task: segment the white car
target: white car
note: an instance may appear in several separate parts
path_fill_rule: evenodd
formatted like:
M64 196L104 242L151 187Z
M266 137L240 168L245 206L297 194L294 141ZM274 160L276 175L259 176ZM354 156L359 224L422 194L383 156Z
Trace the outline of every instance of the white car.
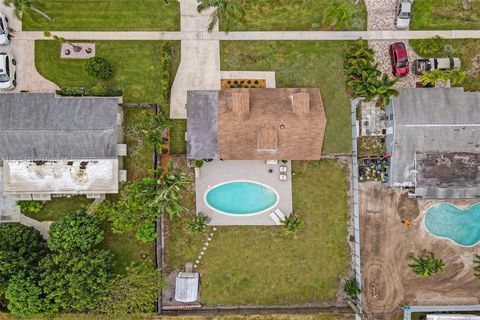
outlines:
M0 90L10 90L15 88L16 84L16 67L15 69L16 61L11 55L1 51L0 56Z
M399 0L398 2L396 20L396 28L401 29L406 29L409 27L411 14L412 5L411 0Z
M10 39L9 38L8 24L8 20L3 13L0 12L0 45L4 45L8 44Z

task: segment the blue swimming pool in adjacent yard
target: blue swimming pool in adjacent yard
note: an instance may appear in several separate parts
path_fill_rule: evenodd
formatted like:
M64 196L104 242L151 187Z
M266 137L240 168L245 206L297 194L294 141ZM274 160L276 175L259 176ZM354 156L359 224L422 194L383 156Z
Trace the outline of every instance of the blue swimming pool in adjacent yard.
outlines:
M466 209L461 209L449 203L439 203L429 208L425 214L424 223L427 230L436 236L449 239L461 246L472 246L480 242L480 203L475 204Z
M241 215L249 215L261 213L276 206L279 200L278 193L272 188L266 185L252 181L230 181L215 186L205 194L205 203L212 209L224 214Z

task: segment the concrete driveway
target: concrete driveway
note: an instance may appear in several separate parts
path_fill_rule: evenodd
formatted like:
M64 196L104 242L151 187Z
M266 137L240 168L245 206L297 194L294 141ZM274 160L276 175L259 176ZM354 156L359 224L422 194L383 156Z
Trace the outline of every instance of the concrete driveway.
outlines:
M15 33L13 33L9 44L0 48L1 51L9 53L14 56L17 63L16 67L17 79L17 87L13 90L8 92L17 92L24 91L44 93L54 92L58 87L57 85L41 76L37 71L35 65L35 42L32 40L19 40L15 39ZM17 32L22 30L21 23L15 16L11 7L4 6L3 1L0 6L0 10L5 14L9 21L9 27Z

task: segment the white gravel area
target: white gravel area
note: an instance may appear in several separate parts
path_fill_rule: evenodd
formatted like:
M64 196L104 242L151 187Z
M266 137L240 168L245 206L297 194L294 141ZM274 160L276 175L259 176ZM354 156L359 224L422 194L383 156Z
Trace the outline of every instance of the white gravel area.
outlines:
M397 0L364 0L366 5L368 17L367 30L395 30L395 21ZM389 45L394 41L373 41L369 40L369 46L375 51L375 59L378 64L378 69L388 74L393 78L392 70L389 53ZM396 88L411 88L416 86L416 82L420 81L418 76L414 75L412 69L407 76L400 79L396 84ZM407 40L403 40L407 47L410 64L412 65L413 61L419 57L409 45Z

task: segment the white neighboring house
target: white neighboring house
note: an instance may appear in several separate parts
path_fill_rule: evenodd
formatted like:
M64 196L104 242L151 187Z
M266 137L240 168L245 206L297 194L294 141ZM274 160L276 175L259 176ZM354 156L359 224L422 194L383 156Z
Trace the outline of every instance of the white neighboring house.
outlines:
M53 94L30 93L0 94L0 169L2 173L0 179L4 194L16 195L19 200L49 200L52 196L85 195L89 198L101 198L110 193L118 193L119 183L127 175L122 169L121 157L126 155L126 149L122 142L122 114L118 98L76 97L57 97Z

